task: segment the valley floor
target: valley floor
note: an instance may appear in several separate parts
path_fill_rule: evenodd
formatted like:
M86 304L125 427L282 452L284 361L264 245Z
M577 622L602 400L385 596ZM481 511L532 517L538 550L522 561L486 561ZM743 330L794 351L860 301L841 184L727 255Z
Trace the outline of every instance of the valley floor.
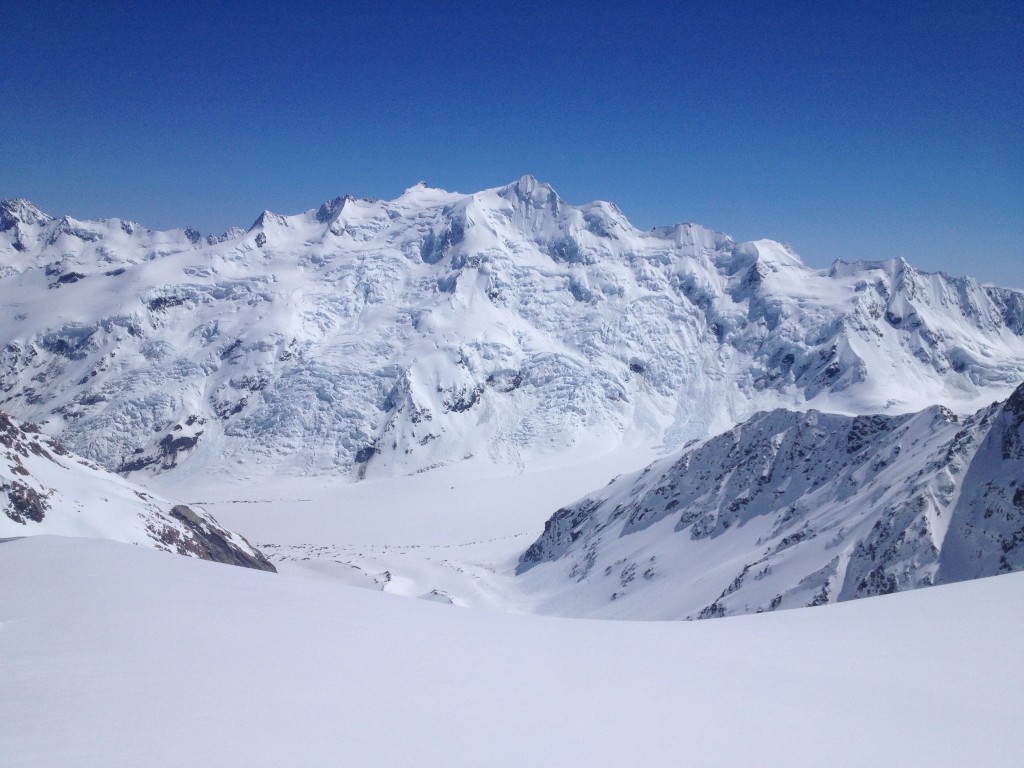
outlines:
M171 473L157 478L158 490L202 507L226 527L244 535L264 552L280 572L468 607L532 613L543 596L514 576L517 559L539 534L551 512L604 485L619 472L638 468L654 457L650 453L619 450L585 462L514 475L488 462L463 462L431 472L351 483L343 479L289 477L262 482L235 482Z

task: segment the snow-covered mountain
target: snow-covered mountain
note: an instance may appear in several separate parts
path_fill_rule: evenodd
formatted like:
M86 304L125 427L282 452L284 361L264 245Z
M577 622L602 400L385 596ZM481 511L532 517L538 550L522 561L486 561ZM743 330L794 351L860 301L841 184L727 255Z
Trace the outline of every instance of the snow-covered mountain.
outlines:
M466 195L416 185L392 202L341 197L294 217L264 212L250 228L204 238L194 230L152 231L127 221L55 219L22 200L0 202L0 390L5 410L36 423L83 456L122 473L190 468L197 472L380 475L415 472L476 455L516 468L571 451L581 456L624 443L671 450L732 426L760 410L782 407L898 414L939 402L962 413L1008 395L1024 374L1024 293L918 271L904 261L836 263L830 270L808 269L790 248L768 240L745 243L690 223L641 233L611 203L567 204L549 187L526 176L507 186Z
M70 454L61 445L43 440L34 424L20 424L0 411L0 540L38 535L52 535L105 539L149 547L188 556L264 570L276 570L259 551L241 536L223 528L206 512L163 499L121 477Z
M540 596L539 610L558 614L629 618L703 618L822 604L1024 569L1024 384L1008 399L963 420L939 405L911 415L858 417L780 410L758 414L733 429L634 474L615 479L607 487L559 511L547 521L543 535L522 555L518 570L526 588Z

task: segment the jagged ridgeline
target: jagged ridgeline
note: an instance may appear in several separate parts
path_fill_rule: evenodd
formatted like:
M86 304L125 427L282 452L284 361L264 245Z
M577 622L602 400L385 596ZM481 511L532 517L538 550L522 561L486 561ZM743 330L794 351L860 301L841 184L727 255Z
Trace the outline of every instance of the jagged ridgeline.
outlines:
M1024 374L1024 301L1018 292L917 270L904 261L837 263L829 270L808 269L789 247L767 240L741 243L692 223L640 232L610 203L568 205L548 186L526 177L512 184L466 196L417 185L393 201L339 198L294 217L263 213L250 228L207 237L188 229L159 232L119 219L88 221L51 217L21 200L0 203L0 390L4 409L34 423L81 455L122 473L175 470L347 474L353 477L418 471L474 456L519 468L566 451L604 450L624 441L672 449L723 430L763 409L813 406L825 411L906 413L937 402L964 413L1008 394Z
M782 410L761 413L725 433L630 476L619 477L606 488L557 513L546 523L543 535L520 557L519 574L525 585L545 596L540 609L565 615L643 618L704 618L814 605L999 574L1024 569L1024 384L1008 399L962 419L940 405L902 416L846 416Z

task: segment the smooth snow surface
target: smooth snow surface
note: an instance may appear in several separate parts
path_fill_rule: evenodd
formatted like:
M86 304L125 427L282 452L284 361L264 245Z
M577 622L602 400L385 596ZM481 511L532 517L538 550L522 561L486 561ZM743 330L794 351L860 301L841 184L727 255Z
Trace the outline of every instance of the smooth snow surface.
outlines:
M97 540L39 537L0 544L0 713L0 752L8 768L233 765L483 766L568 765L720 766L1013 765L1023 752L1024 676L1019 645L1024 629L1024 575L1016 574L824 608L693 623L610 622L557 619L474 611L199 561Z

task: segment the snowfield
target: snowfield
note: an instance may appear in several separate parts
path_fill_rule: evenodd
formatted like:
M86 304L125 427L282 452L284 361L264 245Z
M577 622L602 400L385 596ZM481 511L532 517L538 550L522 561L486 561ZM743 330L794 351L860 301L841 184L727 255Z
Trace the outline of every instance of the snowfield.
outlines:
M1020 638L1024 632L1024 574L1015 574L820 608L702 622L662 623L571 620L466 610L279 574L265 574L97 540L38 537L0 544L0 677L0 744L5 766L158 767L207 765L306 766L740 765L845 766L912 764L943 766L1016 764L1024 747Z

